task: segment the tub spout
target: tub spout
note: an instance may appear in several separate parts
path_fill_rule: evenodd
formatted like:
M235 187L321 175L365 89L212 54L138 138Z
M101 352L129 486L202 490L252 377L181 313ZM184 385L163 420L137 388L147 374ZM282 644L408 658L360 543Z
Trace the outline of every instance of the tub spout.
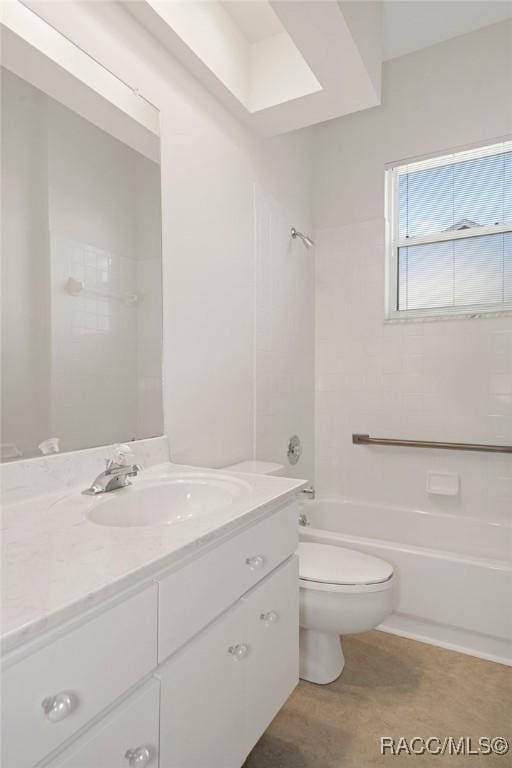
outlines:
M303 510L299 515L299 525L302 526L309 526L310 524L306 514Z

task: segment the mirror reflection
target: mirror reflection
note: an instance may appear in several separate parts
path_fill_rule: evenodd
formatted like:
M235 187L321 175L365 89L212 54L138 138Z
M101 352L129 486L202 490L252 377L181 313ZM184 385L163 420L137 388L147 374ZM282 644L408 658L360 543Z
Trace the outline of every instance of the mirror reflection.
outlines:
M10 72L2 68L1 123L2 181L2 409L1 457L3 461L142 438L162 434L161 359L162 334L160 165Z

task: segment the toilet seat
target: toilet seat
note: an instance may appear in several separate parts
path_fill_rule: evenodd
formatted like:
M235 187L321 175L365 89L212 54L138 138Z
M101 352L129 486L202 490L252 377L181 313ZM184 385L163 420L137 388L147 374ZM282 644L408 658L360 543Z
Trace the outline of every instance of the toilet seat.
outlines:
M301 588L322 591L353 593L382 591L390 588L393 578L393 567L385 561L358 551L327 544L300 542L298 551L299 555L299 580Z

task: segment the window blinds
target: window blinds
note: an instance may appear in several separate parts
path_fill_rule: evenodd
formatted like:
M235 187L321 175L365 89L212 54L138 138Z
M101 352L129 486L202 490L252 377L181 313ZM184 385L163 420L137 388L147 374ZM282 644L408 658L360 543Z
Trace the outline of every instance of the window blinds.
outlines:
M499 309L512 302L512 141L494 147L456 154L430 161L396 167L394 204L399 208L391 213L393 221L393 245L397 261L397 288L396 307L397 311L490 306Z

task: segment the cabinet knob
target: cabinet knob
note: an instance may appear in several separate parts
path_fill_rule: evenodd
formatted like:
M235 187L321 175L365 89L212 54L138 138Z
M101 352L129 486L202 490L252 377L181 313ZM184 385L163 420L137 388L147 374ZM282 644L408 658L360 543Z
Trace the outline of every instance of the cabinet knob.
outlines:
M266 559L261 555L257 555L255 556L246 558L246 563L251 570L260 569L263 565Z
M128 763L131 768L144 768L150 764L151 758L151 753L147 746L141 746L136 748L127 750L124 757L127 759Z
M66 718L76 708L78 701L74 695L66 692L62 692L53 696L46 697L41 704L45 715L48 720L52 722L59 722Z
M271 611L260 613L260 619L264 622L267 627L274 624L278 621L279 617L278 613L273 610L269 610Z
M247 645L243 644L236 644L236 645L229 647L228 651L232 656L235 660L239 661L243 659L247 654L249 649Z

